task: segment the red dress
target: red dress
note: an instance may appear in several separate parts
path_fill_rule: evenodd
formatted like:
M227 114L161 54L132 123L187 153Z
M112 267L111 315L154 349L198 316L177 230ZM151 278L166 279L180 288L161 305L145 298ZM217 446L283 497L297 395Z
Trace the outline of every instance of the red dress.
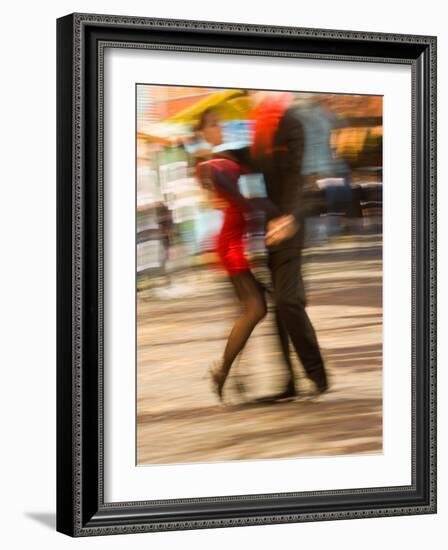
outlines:
M211 185L214 193L225 201L226 206L221 209L224 216L222 227L216 238L216 250L222 265L230 276L249 270L250 266L244 251L244 236L246 228L245 211L241 204L236 204L234 196L226 192L221 184L223 180L228 185L238 187L238 180L240 176L244 172L240 164L230 159L221 159L217 158L202 162L197 165L197 174L202 184L206 187Z

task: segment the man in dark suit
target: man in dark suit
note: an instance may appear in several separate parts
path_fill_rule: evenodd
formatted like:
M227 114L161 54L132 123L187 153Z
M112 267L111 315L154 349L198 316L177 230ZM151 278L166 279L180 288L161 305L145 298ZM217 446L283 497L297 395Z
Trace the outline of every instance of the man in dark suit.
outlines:
M291 94L283 94L276 92L260 92L255 95L256 107L254 111L255 125L254 144L251 149L254 166L263 174L268 198L277 210L277 215L267 222L266 241L268 252L268 263L272 276L276 309L276 320L288 371L288 380L284 390L275 398L286 398L295 396L296 392L293 369L289 357L289 337L309 379L314 383L316 394L324 393L328 388L327 376L314 329L306 311L306 299L301 270L302 264L301 255L304 239L304 222L307 206L303 192L304 182L302 174L302 164L304 148L304 133L298 109L293 105Z

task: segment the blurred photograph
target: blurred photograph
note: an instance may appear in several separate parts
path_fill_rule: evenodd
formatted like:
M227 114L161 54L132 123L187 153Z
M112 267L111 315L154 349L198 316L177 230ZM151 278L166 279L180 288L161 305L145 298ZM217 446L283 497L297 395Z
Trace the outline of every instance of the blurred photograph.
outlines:
M246 460L381 454L383 450L382 284L383 138L383 96L334 94L330 93L170 86L141 83L136 86L136 411L137 465L176 464Z

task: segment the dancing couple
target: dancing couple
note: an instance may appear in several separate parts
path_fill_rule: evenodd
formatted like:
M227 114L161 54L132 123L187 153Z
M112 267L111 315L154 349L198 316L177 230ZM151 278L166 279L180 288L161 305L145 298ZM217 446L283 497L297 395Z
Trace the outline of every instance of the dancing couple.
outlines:
M306 303L304 286L301 273L301 254L304 238L304 215L302 169L304 142L303 128L297 111L293 104L293 95L285 92L253 92L251 97L254 103L251 119L255 122L253 139L250 148L223 152L197 164L196 173L199 182L213 194L216 206L223 212L223 223L217 238L217 252L223 266L227 272L241 306L241 314L235 323L228 338L222 358L210 367L210 375L214 391L222 402L223 388L233 363L242 350L255 327L266 315L267 309L264 289L252 274L244 249L244 237L247 221L255 207L252 201L245 198L239 191L238 180L242 174L251 172L262 173L265 182L267 199L261 203L267 220L265 240L268 252L268 266L271 272L276 324L287 376L285 387L281 393L266 398L273 401L294 398L297 394L289 346L289 339L307 375L314 384L316 396L328 390L327 376L314 329L305 309ZM199 135L213 147L223 144L222 129L218 115L211 108L202 113L196 129Z

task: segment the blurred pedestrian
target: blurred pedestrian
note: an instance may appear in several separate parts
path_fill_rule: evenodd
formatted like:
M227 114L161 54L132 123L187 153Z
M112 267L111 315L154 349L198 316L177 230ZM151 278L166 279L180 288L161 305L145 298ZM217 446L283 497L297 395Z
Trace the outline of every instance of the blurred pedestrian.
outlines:
M171 211L164 202L158 201L155 205L156 221L157 219L159 241L160 245L160 265L166 281L167 287L171 286L171 277L167 268L167 265L170 258L170 249L174 235L174 224Z

